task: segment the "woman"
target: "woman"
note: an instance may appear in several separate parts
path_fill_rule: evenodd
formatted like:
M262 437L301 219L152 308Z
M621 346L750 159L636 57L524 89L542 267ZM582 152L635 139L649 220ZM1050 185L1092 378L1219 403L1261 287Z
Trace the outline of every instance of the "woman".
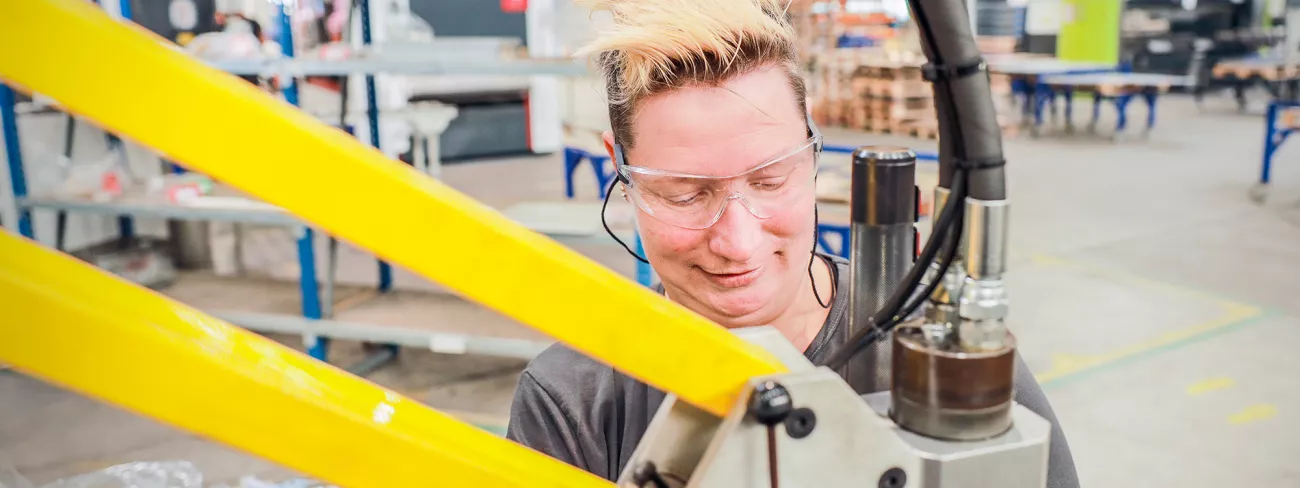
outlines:
M821 137L807 119L806 90L782 0L610 0L602 4L613 12L615 24L590 46L606 76L612 131L603 134L606 147L616 162L624 195L638 207L637 220L647 259L661 279L664 296L728 328L770 325L817 364L847 335L847 294L847 261L815 253L815 165ZM610 480L618 478L665 394L559 344L546 350L528 365L517 388L507 437ZM1068 448L1059 427L1053 431L1049 478L1051 487L1078 486ZM1021 363L1017 380L1017 401L1057 424L1041 390Z

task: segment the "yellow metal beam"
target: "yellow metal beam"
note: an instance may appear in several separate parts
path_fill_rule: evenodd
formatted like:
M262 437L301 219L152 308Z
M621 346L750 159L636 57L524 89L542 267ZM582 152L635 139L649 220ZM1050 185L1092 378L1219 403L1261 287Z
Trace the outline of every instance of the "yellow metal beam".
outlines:
M65 107L206 174L288 210L325 230L534 328L628 374L721 416L732 405L747 378L785 370L774 357L702 318L552 240L527 229L495 211L328 126L244 82L193 59L137 26L116 22L85 0L26 0L0 2L0 77L58 100Z
M562 462L476 428L281 345L218 320L31 241L0 231L0 344L0 359L46 380L247 451L319 479L347 487L532 486L600 487L612 484Z

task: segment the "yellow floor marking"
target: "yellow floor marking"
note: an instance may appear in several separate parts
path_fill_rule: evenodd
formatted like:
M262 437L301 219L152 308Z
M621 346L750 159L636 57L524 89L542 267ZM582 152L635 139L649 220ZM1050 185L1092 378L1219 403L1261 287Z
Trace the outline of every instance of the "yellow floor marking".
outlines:
M1236 384L1233 379L1226 377L1216 377L1207 379L1193 384L1187 387L1186 391L1188 395L1197 395L1216 390L1230 388Z
M1126 346L1104 354L1092 355L1053 354L1052 367L1048 370L1035 375L1040 383L1055 380L1081 371L1138 355L1162 347L1167 346L1226 327L1262 314L1258 308L1237 305L1218 318L1185 328L1163 334L1152 339Z
M1233 425L1239 425L1269 419L1277 414L1277 407L1271 404L1258 404L1249 407L1228 417L1228 422Z
M1184 328L1164 333L1156 337L1103 354L1095 355L1053 354L1051 368L1035 375L1041 384L1135 356L1209 333L1222 328L1262 315L1264 311L1260 308L1204 292L1154 280L1131 274L1084 264L1046 255L1035 255L1031 258L1036 265L1072 268L1113 279L1208 300L1223 309L1223 314L1216 318Z

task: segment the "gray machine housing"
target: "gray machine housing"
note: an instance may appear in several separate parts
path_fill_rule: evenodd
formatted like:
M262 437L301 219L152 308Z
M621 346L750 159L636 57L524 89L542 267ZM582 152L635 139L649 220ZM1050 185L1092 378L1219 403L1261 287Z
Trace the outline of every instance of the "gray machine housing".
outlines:
M746 387L751 390L766 381L777 381L788 390L796 408L810 408L815 415L815 426L809 435L794 439L781 424L774 426L778 484L770 482L768 427L757 422L748 412L748 395L742 395L724 418L718 418L670 395L655 416L618 482L620 487L636 487L634 472L646 462L653 463L663 480L673 487L762 487L773 486L931 488L1042 488L1046 486L1050 431L1050 423L1019 404L1014 406L1012 429L1000 435L983 441L957 442L926 438L901 429L888 418L889 392L859 396L834 371L813 365L773 328L763 327L736 332L744 338L771 352L789 368L789 373L752 380ZM888 472L895 479L881 481Z

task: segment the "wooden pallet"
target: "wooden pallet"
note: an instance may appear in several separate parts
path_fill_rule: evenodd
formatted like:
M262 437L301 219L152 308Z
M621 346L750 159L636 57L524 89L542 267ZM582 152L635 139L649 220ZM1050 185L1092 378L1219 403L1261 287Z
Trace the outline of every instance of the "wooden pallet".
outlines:
M1212 76L1217 79L1231 79L1246 80L1258 78L1270 81L1282 81L1300 78L1300 65L1285 63L1281 61L1255 60L1227 60L1217 63L1212 70Z
M905 127L906 133L911 136L921 139L930 140L937 140L939 133L937 124L923 123L918 123L916 124L911 124Z

